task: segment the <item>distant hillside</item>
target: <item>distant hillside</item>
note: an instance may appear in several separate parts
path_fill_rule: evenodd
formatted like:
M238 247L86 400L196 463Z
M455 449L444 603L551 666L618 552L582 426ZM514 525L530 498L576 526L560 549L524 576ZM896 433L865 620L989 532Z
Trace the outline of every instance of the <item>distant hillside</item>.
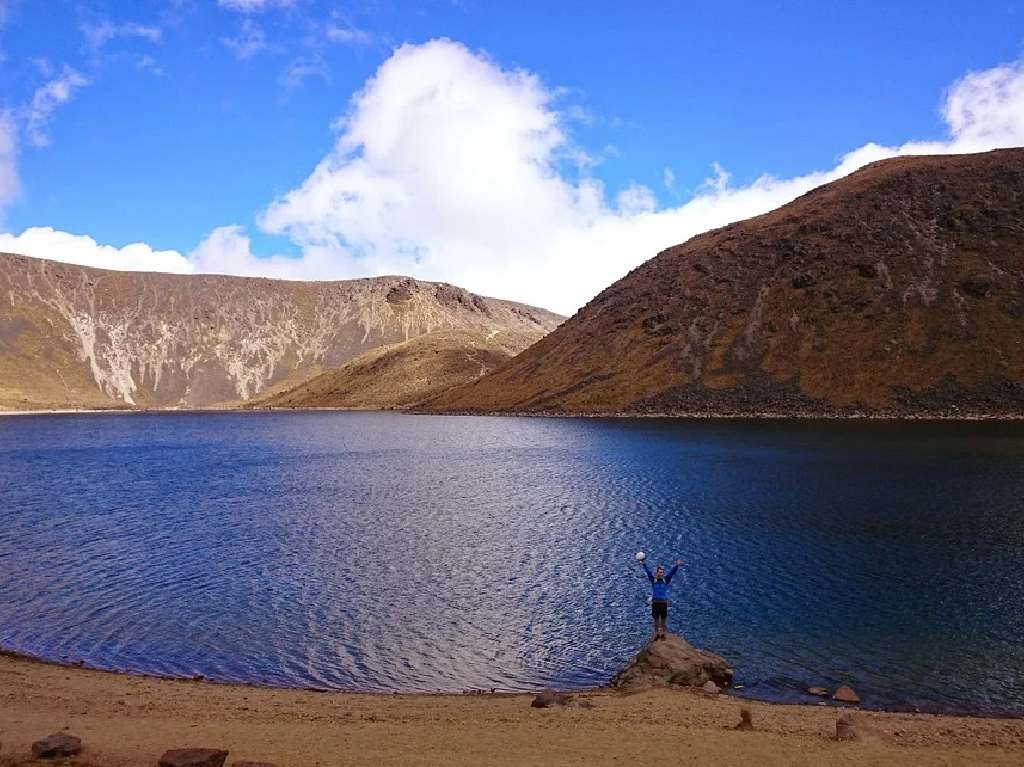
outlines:
M779 414L1024 415L1024 149L1011 149L973 155L906 157L879 162L813 191L771 213L715 230L661 253L601 293L564 325L494 373L434 398L427 407L443 411L581 412Z
M287 391L259 398L253 402L253 406L290 408L333 407L374 409L409 407L458 385L469 382L491 371L544 336L544 332L493 331L487 333L472 331L436 331L399 343L376 348L347 363L339 369L324 373Z
M439 331L455 331L484 337L493 332L540 338L563 318L541 309L475 295L452 285L392 277L330 282L300 282L207 275L179 275L101 270L0 253L0 408L195 407L242 404L270 389L284 390L382 345L394 344Z

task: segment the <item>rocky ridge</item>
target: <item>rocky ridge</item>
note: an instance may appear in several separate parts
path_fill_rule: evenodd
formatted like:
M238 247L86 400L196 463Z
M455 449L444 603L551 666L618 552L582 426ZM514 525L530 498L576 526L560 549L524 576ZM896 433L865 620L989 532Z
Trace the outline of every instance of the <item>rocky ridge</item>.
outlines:
M170 408L239 405L269 391L282 391L324 371L338 367L372 349L438 331L455 331L486 337L495 331L540 338L563 319L545 310L473 294L452 285L419 281L404 277L385 277L329 282L302 282L209 275L179 275L102 270L9 254L0 254L0 408L13 409L157 407Z
M399 343L382 346L367 352L335 370L328 371L284 392L273 393L252 400L253 407L304 408L405 409L456 386L469 382L493 370L543 337L545 331L490 331L486 333L470 331L444 330L424 334Z
M645 413L741 415L1021 417L1024 413L1024 149L1007 149L972 155L903 157L874 163L769 213L703 234L657 255L602 292L562 326L492 374L444 393L426 404L432 411L594 414Z

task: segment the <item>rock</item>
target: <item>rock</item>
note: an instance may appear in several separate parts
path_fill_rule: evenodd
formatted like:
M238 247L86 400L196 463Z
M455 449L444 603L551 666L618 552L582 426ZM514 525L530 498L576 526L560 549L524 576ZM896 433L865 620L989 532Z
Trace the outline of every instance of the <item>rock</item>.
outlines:
M993 288L993 280L989 275L981 274L974 274L961 281L960 287L963 292L975 298L984 298Z
M544 690L536 696L531 703L531 707L538 708L548 708L558 706L566 706L571 705L573 699L571 695L550 690Z
M702 691L710 695L717 695L719 692L719 687L711 680L707 680L702 687Z
M837 718L836 723L836 740L841 741L847 741L856 740L858 737L855 727L853 718L849 715L844 715Z
M229 751L202 748L170 749L159 759L159 767L223 767Z
M839 702L854 704L860 704L860 698L852 688L846 685L842 685L832 694L832 699Z
M31 748L33 755L37 758L48 758L67 757L77 755L81 750L82 746L81 739L62 732L58 732L33 743Z
M755 728L753 728L751 712L746 708L741 708L740 713L740 722L733 727L734 730L741 731L751 731Z
M808 687L806 691L808 694L820 697L827 697L829 693L828 689L823 687L817 686L812 687Z
M696 648L677 635L670 633L662 640L652 640L622 669L614 676L610 683L612 687L620 689L640 689L653 686L670 684L694 687L700 687L710 680L720 688L731 687L733 671L725 659L713 653Z

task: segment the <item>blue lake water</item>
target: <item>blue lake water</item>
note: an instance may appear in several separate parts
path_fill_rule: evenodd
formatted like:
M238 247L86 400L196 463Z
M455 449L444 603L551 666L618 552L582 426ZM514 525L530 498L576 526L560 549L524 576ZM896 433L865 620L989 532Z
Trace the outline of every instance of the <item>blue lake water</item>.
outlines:
M1024 424L791 422L436 417L377 413L248 413L0 417L0 647L57 660L82 660L89 666L280 685L388 691L578 688L602 684L649 636L648 586L632 555L643 548L653 561L688 560L674 586L670 627L731 659L743 694L799 701L806 685L851 683L869 706L1024 714Z

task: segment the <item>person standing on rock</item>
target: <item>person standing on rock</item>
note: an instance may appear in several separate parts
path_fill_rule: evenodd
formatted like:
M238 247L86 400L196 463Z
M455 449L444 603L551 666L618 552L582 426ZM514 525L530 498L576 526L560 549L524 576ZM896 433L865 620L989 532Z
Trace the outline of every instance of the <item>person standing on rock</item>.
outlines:
M683 565L683 559L677 559L675 565L667 575L663 566L659 565L652 575L645 558L639 560L644 569L652 587L652 594L651 603L655 634L655 639L664 639L666 634L669 598L668 597L668 588L679 567Z

